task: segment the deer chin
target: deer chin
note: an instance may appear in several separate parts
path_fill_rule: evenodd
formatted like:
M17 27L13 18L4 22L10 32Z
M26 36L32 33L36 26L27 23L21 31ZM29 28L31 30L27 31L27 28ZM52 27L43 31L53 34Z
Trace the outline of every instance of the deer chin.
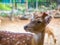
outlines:
M29 32L33 32L33 29L31 28L26 28L25 31Z

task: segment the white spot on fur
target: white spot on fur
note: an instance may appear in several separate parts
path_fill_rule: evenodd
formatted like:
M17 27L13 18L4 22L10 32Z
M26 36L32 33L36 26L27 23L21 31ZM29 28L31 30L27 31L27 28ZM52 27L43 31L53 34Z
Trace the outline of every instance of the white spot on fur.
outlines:
M9 39L11 38L6 38Z
M15 45L21 44L20 43L20 41L18 41Z

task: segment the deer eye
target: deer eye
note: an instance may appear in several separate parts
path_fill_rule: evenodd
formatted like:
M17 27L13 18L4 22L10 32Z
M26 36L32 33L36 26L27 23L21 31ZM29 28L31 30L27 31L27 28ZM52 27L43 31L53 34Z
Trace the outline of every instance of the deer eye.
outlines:
M39 23L41 23L41 21L36 22Z

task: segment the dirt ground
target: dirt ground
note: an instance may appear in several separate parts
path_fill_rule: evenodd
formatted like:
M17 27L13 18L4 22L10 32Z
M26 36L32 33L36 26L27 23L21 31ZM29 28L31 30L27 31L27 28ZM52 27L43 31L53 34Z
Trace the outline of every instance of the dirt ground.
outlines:
M0 31L4 30L5 31L9 31L22 33L25 32L24 27L23 29L24 25L25 25L30 22L28 21L30 20L16 20L12 22L8 20L10 19L4 19L1 23L0 27ZM49 25L50 27L54 29L54 32L56 36L57 40L57 44L55 45L60 45L60 18L55 18L57 19L52 19L52 20ZM47 38L47 37L46 35L45 43L43 44L48 45L47 41L48 43ZM53 40L50 40L52 41L48 41L50 42L49 45L53 45Z
M24 25L25 25L30 21L26 20L18 20L10 21L9 18L5 18L4 21L3 19L0 25L0 32L1 30L5 31L9 31L16 32L21 32L19 33L25 32L24 29Z

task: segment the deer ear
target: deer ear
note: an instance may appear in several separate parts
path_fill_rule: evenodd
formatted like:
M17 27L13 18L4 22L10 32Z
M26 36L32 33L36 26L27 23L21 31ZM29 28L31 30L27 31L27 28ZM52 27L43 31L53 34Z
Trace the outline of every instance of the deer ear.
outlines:
M51 20L52 18L53 17L44 12L42 16L42 17L44 20L47 25Z
M44 20L45 20L46 24L49 24L52 18L52 16L46 16Z
M48 14L44 12L42 15L43 20L47 15L48 17Z

